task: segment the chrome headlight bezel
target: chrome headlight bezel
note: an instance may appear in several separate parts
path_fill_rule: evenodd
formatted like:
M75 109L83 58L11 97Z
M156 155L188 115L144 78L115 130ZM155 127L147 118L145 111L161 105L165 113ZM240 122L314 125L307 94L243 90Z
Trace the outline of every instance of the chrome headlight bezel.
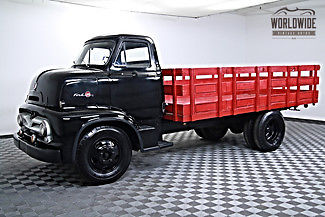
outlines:
M47 134L47 129L46 124L43 120L40 125L40 133L42 136L46 136Z
M20 114L18 114L17 118L17 122L19 126L23 126L24 124L24 119L22 115Z

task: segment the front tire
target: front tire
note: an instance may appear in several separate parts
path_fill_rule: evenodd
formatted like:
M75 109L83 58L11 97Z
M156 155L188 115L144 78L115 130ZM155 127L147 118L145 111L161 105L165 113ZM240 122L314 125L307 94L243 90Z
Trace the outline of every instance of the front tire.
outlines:
M254 140L260 151L267 152L273 151L279 148L280 144L281 145L284 138L285 132L285 123L282 114L278 111L271 111L262 115L255 121L254 128Z
M126 133L122 130L120 128L107 126L101 126L95 128L83 136L78 145L76 156L76 164L81 174L87 182L96 183L100 184L113 182L120 178L126 171L131 161L132 151L130 141Z

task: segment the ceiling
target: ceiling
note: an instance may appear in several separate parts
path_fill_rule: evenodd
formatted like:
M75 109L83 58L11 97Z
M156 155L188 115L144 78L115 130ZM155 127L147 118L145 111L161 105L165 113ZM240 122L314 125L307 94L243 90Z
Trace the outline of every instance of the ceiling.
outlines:
M252 15L263 14L272 14L280 8L283 7L287 7L293 9L297 8L295 7L301 8L305 8L318 9L325 8L325 1L323 0L281 0L283 1L272 2L274 3L265 4L261 6L255 6L232 11L232 13L233 13L246 16Z
M273 7L280 5L284 5L288 2L292 2L307 1L305 0L48 0L59 2L73 4L110 9L124 11L145 13L174 16L185 17L198 18L225 12L232 12L244 9L249 9L259 7ZM276 4L275 6L271 5Z

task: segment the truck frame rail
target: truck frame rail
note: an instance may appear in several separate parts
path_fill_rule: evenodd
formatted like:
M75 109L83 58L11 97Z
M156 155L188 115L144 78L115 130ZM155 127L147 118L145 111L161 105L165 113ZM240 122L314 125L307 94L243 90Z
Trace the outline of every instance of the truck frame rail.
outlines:
M240 67L195 68L185 68L163 69L162 72L164 85L165 101L167 105L164 119L182 122L187 122L205 119L260 111L294 107L318 102L318 94L317 86L319 82L318 72L320 65L298 65L296 66L262 66Z

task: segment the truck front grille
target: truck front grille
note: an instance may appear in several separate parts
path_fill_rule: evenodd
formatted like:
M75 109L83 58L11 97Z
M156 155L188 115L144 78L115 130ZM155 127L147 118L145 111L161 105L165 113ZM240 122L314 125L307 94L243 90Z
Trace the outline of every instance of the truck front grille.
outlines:
M38 141L45 143L50 143L53 139L50 125L49 121L45 118L37 116L36 117L32 117L32 115L28 113L20 113L17 118L17 123L21 126L20 133L20 134L24 134L25 136L30 137L34 134L37 138L37 142Z

